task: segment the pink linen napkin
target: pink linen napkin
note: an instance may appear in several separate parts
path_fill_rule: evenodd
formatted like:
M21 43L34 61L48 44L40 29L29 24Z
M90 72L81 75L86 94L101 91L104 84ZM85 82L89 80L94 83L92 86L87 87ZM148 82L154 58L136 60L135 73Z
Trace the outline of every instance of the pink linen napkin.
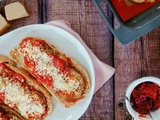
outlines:
M84 42L80 36L72 29L71 30L71 25L68 21L62 20L55 20L57 21L53 21L46 23L46 24L55 26L65 30L70 33L78 39L84 46L88 52L92 60L94 66L95 76L95 88L94 93L107 81L108 81L110 77L114 74L115 70L114 68L100 61L95 55L88 47Z

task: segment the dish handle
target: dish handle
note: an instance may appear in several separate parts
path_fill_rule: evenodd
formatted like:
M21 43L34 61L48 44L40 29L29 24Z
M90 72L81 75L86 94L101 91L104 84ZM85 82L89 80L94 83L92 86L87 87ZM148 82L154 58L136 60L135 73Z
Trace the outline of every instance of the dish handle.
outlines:
M160 26L160 16L156 17L156 18L151 20L148 24L146 24L143 26L137 29L131 28L126 26L122 23L120 23L120 26L116 29L114 29L112 25L110 23L108 19L100 5L101 2L105 0L93 0L98 10L105 21L107 25L112 33L120 42L120 43L124 45L130 43L144 35L155 28ZM104 1L107 2L106 0Z

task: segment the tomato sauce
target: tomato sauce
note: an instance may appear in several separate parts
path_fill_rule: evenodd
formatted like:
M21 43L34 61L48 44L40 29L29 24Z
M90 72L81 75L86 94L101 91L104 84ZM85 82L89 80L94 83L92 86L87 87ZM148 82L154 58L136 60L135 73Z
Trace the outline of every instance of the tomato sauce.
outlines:
M0 63L1 73L0 71L0 76L5 75L5 77L8 77L12 79L8 79L11 81L9 82L13 82L13 85L15 81L20 83L22 87L23 85L24 89L27 87L32 91L36 91L36 89L32 86L28 86L28 83L27 85L26 81L25 77L24 77L21 75L15 72L9 68L3 63ZM2 103L5 99L5 94L4 92L0 92L0 103ZM11 108L15 108L17 107L15 103L14 105L11 103L9 102L11 101L5 100L8 101L8 106ZM44 112L41 116L41 118L47 114L48 112L48 108L46 108ZM36 116L36 114L28 114L29 118L35 118ZM2 117L6 117L4 116L2 116ZM4 120L6 120L5 118ZM0 117L1 119L1 116Z
M52 83L52 79L53 80L51 76L49 75L39 75L38 71L35 69L35 66L32 71L32 73L35 77L37 81L37 82L41 84L41 83L45 83L51 87L54 87Z
M53 87L52 84L52 80L51 76L47 75L43 75L43 76L38 74L38 71L36 69L36 63L28 57L27 53L26 52L26 56L23 57L24 61L24 63L29 69L30 67L32 71L31 71L32 73L36 78L39 83L45 83L50 86ZM24 39L23 40L20 44L19 46L22 48L25 48L26 46L25 42L26 43L28 42L31 43L32 46L39 47L42 49L44 49L44 47L45 41L40 39L35 39L31 37L28 37ZM21 52L23 52L22 50Z
M14 82L18 82L19 83L25 88L27 86L25 78L21 75L17 73L16 73L5 65L4 63L0 63L1 73L0 71L0 76L6 77L10 78L7 80L11 80L9 81L14 84ZM5 99L5 93L4 92L0 92L0 103L2 103ZM16 105L11 103L10 100L7 100L6 98L7 103L8 102L8 106L11 108L16 108Z
M5 114L4 112L0 111L0 120L10 120L10 117Z
M5 100L5 93L4 92L0 92L0 104L4 102L3 101Z
M65 69L65 61L57 56L52 54L50 55L49 55L53 60L54 66L60 69L60 71L64 71Z
M26 86L26 81L25 78L23 76L17 73L15 73L14 71L7 67L4 63L0 63L0 66L2 69L0 73L0 76L2 76L4 72L6 76L10 78L15 78L13 80L11 80L11 82L14 82L14 81L21 83L23 86ZM13 81L13 80L15 80Z
M149 82L145 82L139 85L132 91L131 98L131 102L133 103L133 107L136 111L142 115L146 115L150 112L149 111L157 110L156 109L160 108L160 88L157 84Z
M115 9L119 15L122 20L125 21L129 20L130 19L144 11L156 4L160 2L160 0L155 0L155 2L151 3L144 3L146 2L142 3L138 3L140 4L134 3L125 2L130 0L111 0L111 2L113 5Z
M60 72L64 73L65 74L67 75L65 76L70 76L70 74L69 70L66 66L66 64L64 60L55 55L51 54L49 55L53 60L54 66L60 70ZM68 58L67 59L68 61Z
M53 78L49 75L48 74L44 75L40 75L36 69L36 65L37 65L34 61L29 58L27 54L23 59L24 59L24 62L27 67L32 69L32 73L36 78L39 83L45 83L49 86L54 87L52 83L53 82ZM53 62L54 66L60 70L60 72L64 73L67 76L71 75L70 74L69 70L67 69L65 61L57 56L53 54L48 54L49 57L53 59ZM23 40L20 44L21 49L22 48L26 47L26 43L25 45L26 42L30 42L33 47L35 46L36 48L37 46L41 48L39 49L45 49L45 44L46 44L44 40L39 39L35 38L37 39L30 37L28 37L24 39ZM23 52L22 50L21 52Z

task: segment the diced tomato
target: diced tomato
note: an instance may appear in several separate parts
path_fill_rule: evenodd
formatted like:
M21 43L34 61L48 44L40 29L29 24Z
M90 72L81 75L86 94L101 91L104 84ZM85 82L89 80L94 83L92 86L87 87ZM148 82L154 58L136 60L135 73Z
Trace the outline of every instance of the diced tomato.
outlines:
M153 83L149 82L145 82L141 84L136 87L132 92L131 97L131 101L134 103L133 108L138 112L141 114L145 115L146 113L147 115L150 110L155 110L159 108L160 108L160 91L159 93L160 86L159 88L158 84ZM144 99L141 99L141 96L145 96L146 99L142 100ZM137 103L136 103L136 99L138 99L141 101ZM151 99L153 103L152 108L151 105L151 101L150 103Z

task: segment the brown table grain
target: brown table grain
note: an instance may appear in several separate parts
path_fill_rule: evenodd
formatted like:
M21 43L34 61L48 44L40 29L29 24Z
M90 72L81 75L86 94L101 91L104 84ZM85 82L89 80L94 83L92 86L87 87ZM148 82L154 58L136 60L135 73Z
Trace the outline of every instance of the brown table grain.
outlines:
M6 33L19 27L26 25L38 23L44 23L52 20L56 20L63 19L67 20L71 23L71 27L82 37L85 42L89 47L97 56L100 60L114 67L115 67L116 71L113 77L100 88L95 94L89 107L80 120L131 120L131 117L126 109L124 98L125 100L125 92L127 87L132 80L145 76L151 76L160 77L160 27L150 32L144 36L133 42L125 46L120 44L117 39L113 36L102 18L94 5L92 0L18 0L23 2L25 5L30 15L29 17L23 18L18 20L10 21L11 27ZM114 17L106 4L102 3L102 7L110 19L110 20L115 27L117 27L117 23ZM4 16L4 5L12 2L17 0L0 0L0 13Z

